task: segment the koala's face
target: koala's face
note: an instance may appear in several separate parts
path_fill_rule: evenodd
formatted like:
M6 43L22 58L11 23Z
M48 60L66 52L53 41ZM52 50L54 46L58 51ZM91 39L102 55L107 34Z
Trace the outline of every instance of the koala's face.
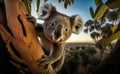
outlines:
M81 26L82 22L81 18L77 15L72 16L70 17L66 15L60 13L56 11L56 8L50 4L45 4L41 9L41 10L38 15L41 15L37 17L40 17L38 18L44 20L45 22L43 26L44 28L44 33L45 35L50 41L55 42L64 42L70 37L71 33L76 33L77 35L78 31L78 30Z
M55 42L63 42L67 40L71 34L72 32L71 24L70 19L69 17L59 14L55 14L55 15L51 17L51 18L46 21L45 20L44 28L44 32L47 38L52 41Z

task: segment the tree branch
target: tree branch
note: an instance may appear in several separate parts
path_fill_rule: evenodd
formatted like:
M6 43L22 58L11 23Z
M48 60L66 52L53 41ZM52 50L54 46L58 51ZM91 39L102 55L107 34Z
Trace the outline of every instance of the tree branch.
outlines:
M33 24L27 21L26 16L26 14L28 14L26 10L25 6L22 1L23 0L11 0L13 1L8 0L4 0L5 2L6 14L8 26L9 30L10 28L11 34L7 31L5 27L3 27L0 23L0 32L3 38L7 45L7 49L8 49L10 53L15 53L10 55L14 56L12 58L16 61L21 63L25 65L32 74L55 74L55 73L52 67L50 65L48 69L44 69L42 66L38 66L37 60L41 58L44 53L42 49L39 41L35 32ZM20 58L22 60L24 60L24 62L20 62ZM15 59L19 59L19 61L17 60ZM16 65L15 62L14 64Z

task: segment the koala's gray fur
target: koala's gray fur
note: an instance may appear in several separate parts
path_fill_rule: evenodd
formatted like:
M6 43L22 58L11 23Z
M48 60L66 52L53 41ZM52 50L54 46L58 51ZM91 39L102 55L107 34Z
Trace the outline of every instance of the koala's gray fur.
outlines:
M78 34L79 27L80 29L82 25L82 20L78 15L68 16L57 11L56 12L56 8L51 4L47 3L48 4L44 4L44 5L41 9L38 14L38 19L43 20L44 20L44 22L43 26L39 24L36 24L35 29L36 27L36 32L40 38L41 40L41 44L47 56L44 55L41 59L39 59L40 64L43 66L49 66L51 64L55 71L58 72L61 68L64 62L64 49L65 41L70 37L72 33Z

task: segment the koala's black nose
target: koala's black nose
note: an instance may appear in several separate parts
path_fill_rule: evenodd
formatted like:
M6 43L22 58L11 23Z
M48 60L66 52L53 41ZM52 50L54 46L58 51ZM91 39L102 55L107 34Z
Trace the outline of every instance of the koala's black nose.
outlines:
M57 36L61 36L62 32L61 34L62 30L62 25L58 25L55 29L54 34Z

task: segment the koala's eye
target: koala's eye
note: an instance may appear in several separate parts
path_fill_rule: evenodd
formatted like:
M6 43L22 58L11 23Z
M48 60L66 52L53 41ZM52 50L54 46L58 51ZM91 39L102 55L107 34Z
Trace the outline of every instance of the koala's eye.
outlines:
M65 28L66 33L68 30L68 28Z
M79 29L79 26L75 26L75 29Z

